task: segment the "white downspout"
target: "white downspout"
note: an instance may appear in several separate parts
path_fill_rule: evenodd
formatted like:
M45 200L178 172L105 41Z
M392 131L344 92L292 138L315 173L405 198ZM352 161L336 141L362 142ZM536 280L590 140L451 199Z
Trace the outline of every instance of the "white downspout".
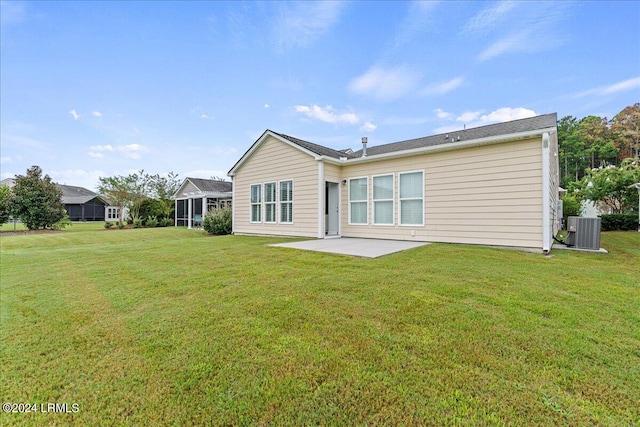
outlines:
M324 197L325 193L324 182L324 163L320 158L318 161L318 198L317 233L317 237L320 239L324 238L324 230L325 226L324 222L325 218L324 211Z
M232 199L231 203L232 209L232 234L235 234L235 228L236 218L235 211L236 205L235 200L235 181L234 183L235 176L231 176L232 188Z
M550 136L548 132L544 132L542 136L542 205L543 213L542 211L543 245L543 252L548 252L551 250L552 242L551 230L550 201Z

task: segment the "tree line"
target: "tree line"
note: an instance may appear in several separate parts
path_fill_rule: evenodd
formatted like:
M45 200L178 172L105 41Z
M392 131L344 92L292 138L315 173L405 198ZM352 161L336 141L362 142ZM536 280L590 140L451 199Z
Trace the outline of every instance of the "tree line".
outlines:
M620 166L625 159L633 159L637 161L639 157L640 133L640 102L631 106L627 106L610 120L606 118L592 115L579 119L573 116L565 116L558 121L559 163L561 174L561 186L567 188L571 182L579 182L590 170L610 166Z

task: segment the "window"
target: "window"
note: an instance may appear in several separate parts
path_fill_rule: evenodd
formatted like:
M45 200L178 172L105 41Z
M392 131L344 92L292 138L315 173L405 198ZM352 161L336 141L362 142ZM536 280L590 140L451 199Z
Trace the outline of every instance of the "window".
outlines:
M264 193L265 219L265 223L276 223L276 182L270 183L264 183Z
M394 179L393 175L386 175L382 176L373 176L373 223L377 225L394 225L394 210L393 195Z
M400 225L424 225L423 201L424 183L422 170L417 172L400 173L399 177Z
M293 221L292 209L293 205L293 181L280 181L280 223L292 223Z
M255 185L251 185L251 194L250 198L251 206L251 222L261 222L261 184L257 184Z
M368 212L368 185L367 178L349 179L349 224L367 224Z
M118 208L116 207L107 207L107 220L117 221L119 219L118 216Z

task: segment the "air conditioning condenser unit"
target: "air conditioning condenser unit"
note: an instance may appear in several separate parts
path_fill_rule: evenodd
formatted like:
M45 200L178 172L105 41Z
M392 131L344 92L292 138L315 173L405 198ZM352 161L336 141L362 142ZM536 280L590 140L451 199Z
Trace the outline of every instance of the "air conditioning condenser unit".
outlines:
M599 250L600 246L601 218L593 218L570 216L568 217L567 226L568 234L566 240L566 245L581 249L586 249Z

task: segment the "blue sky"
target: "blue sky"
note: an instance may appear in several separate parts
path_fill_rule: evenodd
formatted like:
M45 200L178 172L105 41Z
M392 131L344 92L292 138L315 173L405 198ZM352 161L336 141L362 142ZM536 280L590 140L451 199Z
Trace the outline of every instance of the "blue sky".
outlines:
M358 2L61 2L1 1L0 115L1 178L22 174L32 165L39 165L54 181L95 189L99 176L125 175L141 169L151 173L177 172L181 178L223 176L266 128L338 149L359 148L361 136L368 136L370 146L535 115L555 112L580 118L591 114L611 118L626 106L640 101L640 2Z

